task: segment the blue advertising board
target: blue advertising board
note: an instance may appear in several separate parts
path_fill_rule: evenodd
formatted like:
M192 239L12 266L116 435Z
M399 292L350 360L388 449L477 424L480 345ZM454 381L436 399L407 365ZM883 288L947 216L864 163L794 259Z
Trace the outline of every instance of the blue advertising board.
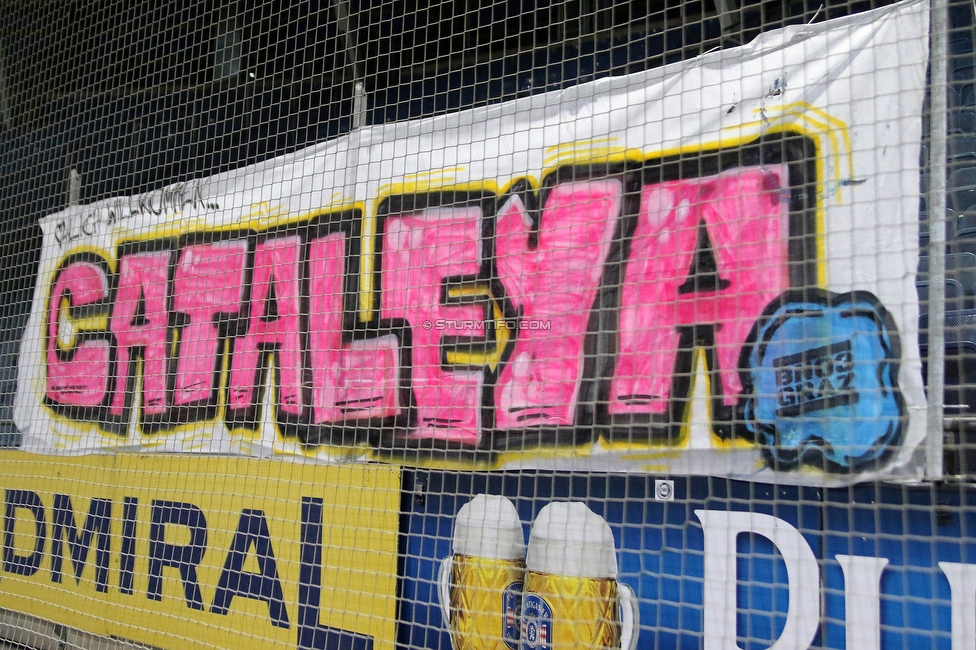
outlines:
M478 494L501 495L513 502L532 556L531 525L551 503L579 502L608 523L615 545L618 582L634 590L640 609L633 647L644 648L901 648L973 648L976 621L976 488L961 485L907 486L876 484L830 489L762 484L707 477L659 478L623 474L513 473L469 473L418 471L406 475L405 525L399 642L418 648L451 648L450 634L442 612L437 580L440 563L454 553L455 515ZM548 640L507 640L512 648L546 648Z

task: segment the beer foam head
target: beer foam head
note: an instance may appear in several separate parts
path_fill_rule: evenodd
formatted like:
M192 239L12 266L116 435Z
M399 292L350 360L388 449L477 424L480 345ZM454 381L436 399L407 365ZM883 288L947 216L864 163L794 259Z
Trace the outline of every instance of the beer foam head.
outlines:
M493 559L523 559L525 552L524 534L517 510L510 500L502 496L481 494L476 496L459 510L456 518L453 542L454 553L463 555Z
M545 506L540 512L531 529L525 568L531 571L561 576L587 578L617 578L617 563L614 540L611 529L605 520L580 502L556 502Z

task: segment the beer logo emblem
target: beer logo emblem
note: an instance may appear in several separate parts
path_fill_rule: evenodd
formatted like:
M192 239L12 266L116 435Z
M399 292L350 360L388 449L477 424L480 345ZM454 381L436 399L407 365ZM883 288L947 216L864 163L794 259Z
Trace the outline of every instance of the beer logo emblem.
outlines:
M503 593L503 621L502 638L506 646L512 650L518 650L518 645L520 632L519 627L519 621L522 605L522 591L523 585L521 581L517 581L510 584Z
M521 650L547 650L551 649L552 631L552 611L550 606L543 598L536 594L529 594L524 597L522 604L521 631Z

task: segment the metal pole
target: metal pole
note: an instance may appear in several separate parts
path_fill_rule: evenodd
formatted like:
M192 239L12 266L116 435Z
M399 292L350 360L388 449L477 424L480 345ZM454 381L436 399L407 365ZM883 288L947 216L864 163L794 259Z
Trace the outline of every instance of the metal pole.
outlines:
M7 129L13 128L10 95L8 86L7 71L3 51L3 42L0 40L0 116L1 126Z
M355 18L350 15L348 0L334 0L337 22L337 31L342 40L344 59L343 81L353 83L353 106L351 120L351 130L355 131L366 124L367 112L367 100L365 86L363 82L363 66L359 57Z
M81 178L79 172L74 168L70 168L68 176L68 206L71 207L76 206L80 204Z
M926 479L937 480L943 477L944 413L944 398L945 282L946 208L947 113L948 0L931 0L931 89L929 213L929 280L928 393L926 452Z
M739 15L736 0L713 0L718 15L720 28L723 38L731 36L739 29Z

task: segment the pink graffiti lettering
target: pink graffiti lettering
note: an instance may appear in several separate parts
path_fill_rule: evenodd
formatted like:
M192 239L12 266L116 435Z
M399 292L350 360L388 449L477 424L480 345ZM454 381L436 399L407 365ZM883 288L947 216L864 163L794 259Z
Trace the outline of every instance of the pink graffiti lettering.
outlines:
M383 418L398 415L400 408L398 394L399 368L399 347L393 335L343 344L344 291L347 236L343 233L335 233L312 241L309 246L310 307L309 320L309 336L313 390L312 395L313 423L318 424L363 418Z
M255 250L250 306L251 310L246 334L236 340L230 376L229 406L232 411L257 407L260 389L264 386L269 368L265 366L268 353L275 358L276 407L290 416L299 416L303 413L302 384L302 346L300 338L301 295L300 284L301 240L297 235L268 240L259 244Z
M163 415L167 409L166 393L168 320L166 304L170 250L125 254L119 262L119 284L110 320L110 329L116 340L115 379L115 387L110 406L110 414L115 417L123 417L127 406L134 399L137 382L137 360L142 358L142 370L141 411L147 415Z
M442 282L449 277L478 275L481 265L481 209L471 208L429 208L420 213L387 218L383 234L382 259L381 319L404 319L410 327L411 343L411 379L417 413L417 427L412 436L441 438L474 444L479 440L483 381L481 372L442 369L442 337L454 335L455 327L433 330L422 325L438 319L471 319L484 318L479 305L446 305L442 293ZM463 334L471 337L472 331Z
M503 429L539 425L573 425L583 365L583 344L589 317L620 210L622 186L618 180L595 180L557 185L551 192L541 213L537 245L530 246L529 236L534 224L520 198L514 197L499 210L497 230L497 261L499 277L510 299L521 312L521 318L549 323L550 330L521 330L509 363L502 371L495 389L496 426Z
M175 269L173 285L173 308L181 325L179 332L175 380L172 402L177 407L199 403L216 405L215 395L219 370L218 351L220 322L238 315L243 300L248 244L246 240L231 240L205 244L187 246L182 250Z
M699 347L708 365L714 419L727 419L742 397L739 367L744 341L764 308L790 287L790 264L811 265L811 247L789 246L788 166L736 168L707 177L653 183L636 190L645 170L619 168L608 176L545 185L541 207L519 189L505 197L459 192L449 196L401 197L379 206L374 249L360 233L368 222L357 212L320 215L288 232L196 236L177 249L171 239L121 246L115 278L107 261L85 252L67 258L52 282L45 322L46 404L70 418L95 421L116 432L135 406L142 424L159 428L218 416L223 404L226 427L255 427L264 419L277 421L281 434L311 445L341 439L354 429L408 446L492 446L517 430L574 427L583 406L611 434L644 421L653 429L681 418ZM364 260L372 261L375 272L364 276ZM274 413L260 413L267 400Z
M673 373L691 373L693 368L675 368L679 345L679 327L709 324L714 326L715 351L724 405L734 405L742 388L738 374L738 359L751 326L768 303L789 286L786 240L783 235L785 207L782 189L788 171L784 168L737 170L706 179L682 180L643 187L638 224L632 240L621 300L618 351L615 376L611 382L609 412L663 414L668 410ZM708 276L695 278L692 270L696 255L702 255L703 228L711 245L716 268Z
M69 312L82 307L92 306L107 300L109 287L106 272L107 266L81 259L67 262L57 274L50 294L47 327L47 369L46 394L48 399L63 406L92 408L101 405L109 388L109 341L103 337L87 340L74 324Z

